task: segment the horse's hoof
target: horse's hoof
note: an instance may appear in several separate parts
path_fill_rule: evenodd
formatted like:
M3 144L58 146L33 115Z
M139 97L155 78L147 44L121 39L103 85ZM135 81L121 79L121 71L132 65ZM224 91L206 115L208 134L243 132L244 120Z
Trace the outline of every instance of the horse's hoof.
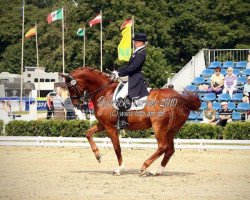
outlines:
M141 170L141 172L139 176L141 177L144 176L148 175L149 171L148 173L147 169L143 169L145 170Z
M101 163L102 159L102 156L101 155L97 155L96 158L99 163Z
M122 174L120 172L114 171L113 170L113 175L116 176L120 176Z

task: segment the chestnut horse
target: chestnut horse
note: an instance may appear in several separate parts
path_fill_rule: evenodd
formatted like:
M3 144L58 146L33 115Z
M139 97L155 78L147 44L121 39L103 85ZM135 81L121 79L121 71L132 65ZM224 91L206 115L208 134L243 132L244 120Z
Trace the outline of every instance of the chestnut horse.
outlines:
M174 137L175 135L185 123L191 110L197 110L201 104L198 96L191 93L187 93L183 95L171 89L152 89L147 99L147 103L143 110L137 111L129 111L128 121L130 125L127 129L130 130L141 130L153 127L155 137L157 141L158 147L155 153L152 154L143 164L141 168L141 175L146 174L147 172L147 168L158 158L164 153L164 157L156 173L158 175L162 174L165 166L174 152ZM116 126L117 120L117 112L112 105L112 96L119 82L113 80L107 75L99 71L84 66L73 71L69 75L61 74L60 76L64 77L67 85L72 102L74 106L78 106L81 100L89 98L93 101L94 107L94 113L98 123L89 129L86 134L88 140L97 160L101 163L101 154L93 139L92 135L97 132L105 130L110 138L112 142L118 161L119 166L113 173L119 176L124 167L118 133Z

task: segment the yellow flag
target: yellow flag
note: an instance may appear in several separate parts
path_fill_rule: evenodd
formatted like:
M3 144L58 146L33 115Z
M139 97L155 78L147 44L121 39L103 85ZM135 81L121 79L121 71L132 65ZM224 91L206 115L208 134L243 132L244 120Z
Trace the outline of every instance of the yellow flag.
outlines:
M132 40L131 42L132 37L131 32L131 25L128 25L123 29L122 34L122 40L121 40L119 45L118 46L118 59L121 60L128 61L130 59L131 55L131 44Z
M25 38L29 38L36 35L36 26L35 26L29 30L25 35Z

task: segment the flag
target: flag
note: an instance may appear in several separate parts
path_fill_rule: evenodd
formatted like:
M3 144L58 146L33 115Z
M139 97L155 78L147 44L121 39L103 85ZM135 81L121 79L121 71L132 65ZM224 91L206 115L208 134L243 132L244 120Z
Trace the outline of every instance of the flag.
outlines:
M131 44L132 40L131 27L132 24L127 26L122 30L122 40L121 40L119 45L118 46L118 59L120 60L129 61L129 60L131 56Z
M25 35L25 39L26 37L27 39L33 36L35 36L37 31L36 30L36 26L35 26L29 30Z
M100 14L98 15L93 19L90 21L89 22L90 27L91 27L96 24L100 23L102 19L102 15Z
M124 21L120 28L121 30L125 28L127 26L132 26L132 19L128 19Z
M80 36L84 36L85 34L85 30L83 28L79 28L77 32L77 35Z
M49 14L47 18L48 24L49 24L54 21L60 19L64 18L63 17L63 9L58 9L60 10L57 10Z

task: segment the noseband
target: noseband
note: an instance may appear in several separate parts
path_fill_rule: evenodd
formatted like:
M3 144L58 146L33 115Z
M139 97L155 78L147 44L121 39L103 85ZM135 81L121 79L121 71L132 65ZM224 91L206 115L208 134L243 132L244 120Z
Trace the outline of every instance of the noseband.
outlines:
M112 81L112 80L106 84L97 89L92 92L89 93L86 89L86 91L81 91L78 85L76 80L71 76L70 75L67 77L66 84L68 88L71 87L74 91L76 94L76 96L70 96L71 100L76 99L80 100L81 101L89 101L91 98L93 96L104 88L108 86Z

